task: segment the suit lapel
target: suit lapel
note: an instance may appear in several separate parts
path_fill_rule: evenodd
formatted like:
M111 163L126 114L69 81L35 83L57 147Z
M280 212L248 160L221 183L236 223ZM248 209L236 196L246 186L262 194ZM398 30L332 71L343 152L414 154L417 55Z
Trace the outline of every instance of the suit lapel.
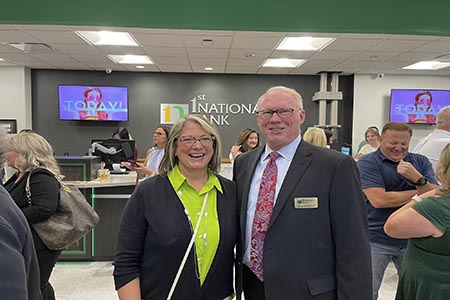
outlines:
M305 142L301 141L292 160L279 192L276 201L273 211L271 219L269 224L269 228L276 220L282 209L286 204L287 201L290 200L290 196L295 188L298 184L305 173L311 162L311 158L308 157L312 154L313 149Z

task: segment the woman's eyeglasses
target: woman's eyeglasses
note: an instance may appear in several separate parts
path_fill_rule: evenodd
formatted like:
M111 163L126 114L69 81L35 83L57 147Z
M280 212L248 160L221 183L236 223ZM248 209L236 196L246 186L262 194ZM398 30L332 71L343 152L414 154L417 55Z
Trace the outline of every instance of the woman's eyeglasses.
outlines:
M185 136L178 139L181 143L182 143L187 146L191 146L195 144L194 143L198 141L201 145L205 146L209 146L212 145L215 138L214 136L203 136L198 138L191 136Z

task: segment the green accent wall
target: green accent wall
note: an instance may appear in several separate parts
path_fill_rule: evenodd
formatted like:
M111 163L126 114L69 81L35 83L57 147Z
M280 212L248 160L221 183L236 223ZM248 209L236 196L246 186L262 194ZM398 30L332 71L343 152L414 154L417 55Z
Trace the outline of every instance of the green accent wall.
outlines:
M199 0L194 1L168 0L130 0L126 1L110 0L89 0L67 1L46 0L36 1L18 1L0 0L0 24L96 25L101 26L186 29L243 30L256 31L290 31L313 32L409 34L450 36L450 19L448 15L450 8L450 1L444 0L423 1L391 0L370 1L366 0L280 0L276 1L270 0L251 1L245 0L213 1Z

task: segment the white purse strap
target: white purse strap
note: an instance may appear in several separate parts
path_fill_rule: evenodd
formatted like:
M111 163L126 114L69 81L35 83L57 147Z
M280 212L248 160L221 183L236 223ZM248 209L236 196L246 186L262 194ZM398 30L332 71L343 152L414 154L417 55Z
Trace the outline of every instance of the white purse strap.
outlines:
M173 294L183 269L188 257L196 238L200 225L206 206L207 200L209 193L209 192L205 195L201 210L200 215L198 219L192 236L181 263L168 295L167 300L171 300L171 298Z

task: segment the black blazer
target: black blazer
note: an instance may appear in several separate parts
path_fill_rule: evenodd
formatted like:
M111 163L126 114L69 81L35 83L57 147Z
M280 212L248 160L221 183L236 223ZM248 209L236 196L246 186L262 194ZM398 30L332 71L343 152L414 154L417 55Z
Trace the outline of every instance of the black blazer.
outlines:
M116 255L114 263L114 275L116 290L136 278L140 276L141 294L142 299L166 299L173 281L190 240L192 232L182 204L167 177L157 176L144 180L138 187L128 202L123 214L120 226ZM197 261L195 253L195 247L192 248L172 298L173 300L182 299L214 300L223 299L233 293L233 277L234 249L238 235L238 220L235 183L218 175L224 193L217 192L217 208L220 230L220 241L212 264L202 287L198 276Z
M359 182L359 174L353 158L333 150L317 147L301 140L279 192L265 239L263 264L265 280L264 284L266 300L329 299L371 299L372 295L371 262L366 211L363 196ZM234 163L233 177L237 184L238 203L240 208L240 220L241 238L238 245L237 291L239 295L242 287L242 260L245 237L246 216L249 190L255 168L264 150L263 146L262 149L239 155ZM307 197L317 203L319 208L308 208L298 204L300 200Z

